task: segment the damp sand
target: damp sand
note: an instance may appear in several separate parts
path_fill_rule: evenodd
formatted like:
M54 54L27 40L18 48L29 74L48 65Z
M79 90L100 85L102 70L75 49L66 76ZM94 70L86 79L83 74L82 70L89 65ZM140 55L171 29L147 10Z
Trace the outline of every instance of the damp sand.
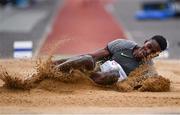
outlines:
M156 92L141 92L137 90L125 92L117 91L118 90L111 87L102 87L95 84L89 79L86 74L80 72L75 70L71 71L70 75L66 74L65 76L61 73L53 72L57 70L47 69L53 67L49 64L44 65L43 60L39 61L35 60L0 60L1 69L8 72L2 74L9 77L9 84L5 84L3 81L0 81L0 107L1 113L43 113L42 109L45 108L44 113L51 113L62 112L69 113L73 113L73 111L68 111L68 109L77 108L81 108L86 113L91 113L91 109L95 113L99 113L103 112L107 108L122 108L132 108L137 107L146 108L153 107L157 108L160 107L164 107L168 108L171 107L180 108L180 73L178 68L180 67L180 62L176 60L169 60L157 61L155 66L159 75L163 76L164 83L170 82L166 79L169 79L171 84L170 91ZM144 79L144 87L149 86L154 86L154 79L152 78L146 83ZM74 111L74 113L80 113L80 111ZM109 113L116 113L114 110ZM8 107L10 111L5 111ZM101 111L100 111L96 108L101 108ZM85 110L89 107L88 111ZM61 109L65 107L67 109ZM133 80L128 81L132 82Z

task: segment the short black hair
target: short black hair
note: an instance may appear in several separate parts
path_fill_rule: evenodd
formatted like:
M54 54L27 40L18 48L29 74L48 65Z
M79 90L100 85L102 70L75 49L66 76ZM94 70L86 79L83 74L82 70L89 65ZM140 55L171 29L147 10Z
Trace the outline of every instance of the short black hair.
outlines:
M160 35L156 35L154 36L150 39L155 40L156 40L160 47L161 51L163 51L167 49L167 41L165 37L164 39L164 37Z

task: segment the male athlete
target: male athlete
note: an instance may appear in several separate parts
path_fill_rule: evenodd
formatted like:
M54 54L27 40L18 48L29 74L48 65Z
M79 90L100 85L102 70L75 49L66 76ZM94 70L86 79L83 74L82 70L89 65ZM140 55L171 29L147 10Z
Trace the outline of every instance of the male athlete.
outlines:
M151 59L159 55L159 53L167 49L167 42L165 38L160 35L156 35L151 38L146 40L144 44L142 47L138 45L134 42L129 40L121 39L117 39L113 41L108 43L106 47L93 53L84 55L76 56L71 58L54 61L54 63L59 70L64 72L68 72L71 69L77 69L84 70L93 71L90 77L95 83L102 85L111 85L119 81L126 79L128 75L142 64L146 63L149 64L153 64ZM95 65L96 67L96 62L100 62L99 61L103 62L100 66L100 70L98 71L94 71Z

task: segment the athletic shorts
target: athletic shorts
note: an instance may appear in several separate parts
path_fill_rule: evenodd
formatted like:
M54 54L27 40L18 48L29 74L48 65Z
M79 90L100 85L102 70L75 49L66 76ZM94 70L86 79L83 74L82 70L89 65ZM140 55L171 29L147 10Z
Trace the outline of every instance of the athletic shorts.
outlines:
M112 60L112 61L109 60L105 62L101 65L100 66L101 72L108 72L114 70L119 72L119 77L118 81L122 81L128 78L127 77L127 76L125 72L121 66L121 65L116 62L117 61Z

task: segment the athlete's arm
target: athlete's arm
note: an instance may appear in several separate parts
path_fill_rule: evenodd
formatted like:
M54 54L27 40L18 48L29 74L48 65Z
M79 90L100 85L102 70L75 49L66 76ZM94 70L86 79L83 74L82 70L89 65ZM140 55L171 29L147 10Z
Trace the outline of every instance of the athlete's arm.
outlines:
M110 52L108 51L107 47L103 49L101 49L99 50L89 54L90 55L92 56L95 62L103 58L110 56Z

